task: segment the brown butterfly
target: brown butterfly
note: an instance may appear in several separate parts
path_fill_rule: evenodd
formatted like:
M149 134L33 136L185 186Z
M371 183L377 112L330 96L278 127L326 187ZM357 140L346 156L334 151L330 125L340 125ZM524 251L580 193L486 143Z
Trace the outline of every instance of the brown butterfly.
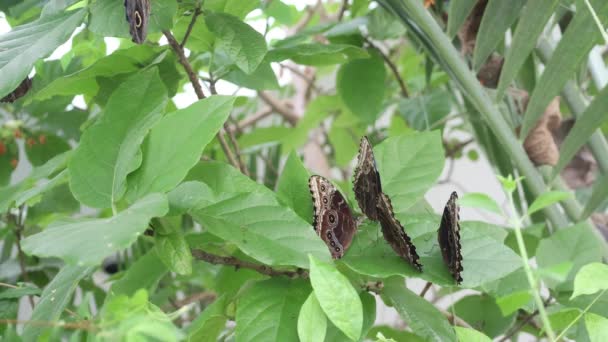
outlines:
M400 222L395 217L390 198L382 192L380 177L379 173L377 169L372 147L367 138L363 137L361 140L357 166L355 170L354 181L354 190L356 199L362 211L368 218L380 222L384 238L391 246L395 252L418 270L422 269L416 249Z
M27 76L19 85L19 86L9 94L2 98L0 101L1 102L11 103L22 97L31 89L32 83L31 79Z
M126 19L129 24L129 30L132 37L132 41L138 44L142 44L146 40L148 24L150 15L150 0L125 0L124 4L126 12Z
M459 209L457 202L458 197L456 192L453 192L444 209L440 226L438 230L438 240L444 261L448 267L449 270L458 285L462 282L461 272L463 271L462 263L461 244L460 240Z
M342 194L326 179L318 175L314 175L309 178L309 188L312 195L314 210L314 221L313 226L316 232L327 245L334 259L338 259L342 257L350 245L356 231L356 224L349 206Z

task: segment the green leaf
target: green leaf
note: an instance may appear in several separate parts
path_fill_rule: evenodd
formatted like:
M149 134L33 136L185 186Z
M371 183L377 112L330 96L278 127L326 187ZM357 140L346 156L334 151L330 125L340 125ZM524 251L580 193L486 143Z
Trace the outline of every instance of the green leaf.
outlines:
M280 62L289 59L293 60L296 64L316 66L340 64L344 63L350 60L369 57L368 52L364 49L353 45L339 44L306 43L293 46L273 49L268 52L266 59L272 62Z
M204 4L204 8L208 9L213 11L226 13L237 17L242 20L249 13L260 6L259 0L205 0Z
M53 134L44 134L38 133L26 139L25 148L26 155L32 166L39 166L45 163L53 157L66 151L70 150L70 146L67 141Z
M447 116L451 110L450 96L448 92L443 90L433 90L433 91L413 97L403 99L399 101L398 108L400 115L407 121L408 125L416 130L423 131L429 129Z
M162 261L171 271L181 275L188 275L192 273L192 264L193 258L189 248L180 229L173 226L170 220L162 220L164 228L170 230L170 234L155 234L155 245L156 251Z
M126 177L130 170L131 162L139 150L139 146L151 127L160 119L167 100L166 91L159 77L157 69L152 69L132 76L117 88L111 96L104 112L95 124L87 129L83 134L79 145L74 152L68 166L70 173L70 187L75 197L82 203L91 207L100 208L107 208L122 197L126 188Z
M31 321L41 321L48 322L55 321L59 319L64 309L69 303L76 288L80 280L87 276L93 270L90 268L79 266L66 265L60 271L45 288L39 300L36 305L31 317ZM25 326L22 336L23 341L37 341L42 332L46 326L32 324Z
M223 49L239 68L249 75L255 71L262 61L267 51L266 41L262 35L251 27L234 16L220 13L212 13L205 16L205 21L209 29L217 38L217 44L218 48Z
M401 212L418 202L436 181L443 170L445 158L441 138L439 131L431 131L411 134L388 138L379 145L374 148L374 154L381 177L383 189L390 197L393 206L396 212Z
M594 342L602 342L608 340L608 319L599 315L591 313L585 313L585 324L589 338L589 341Z
M450 38L454 37L469 15L477 2L476 0L452 0L450 4L448 16L447 34Z
M82 9L76 11L61 13L57 15L43 17L33 22L16 27L9 32L0 36L0 77L2 81L0 85L0 98L10 93L27 77L36 61L49 55L69 38L73 31L82 23L86 10Z
M581 267L592 262L600 262L602 259L602 246L594 232L584 224L579 224L574 226L558 230L548 238L542 240L538 246L536 256L537 262L540 268L549 268L554 265L558 265L570 261L573 265L569 273L566 283L561 284L546 278L545 283L552 289L556 288L560 291L568 291L573 289L572 281Z
M437 341L456 341L456 336L454 330L447 320L435 306L411 291L405 285L404 279L400 277L393 277L385 282L383 293L394 307L402 318L412 329L418 335L428 340Z
M386 73L383 60L376 52L370 58L364 59L355 59L341 66L338 72L337 77L336 85L338 93L349 110L364 123L373 123L381 112L385 94L385 84Z
M215 301L205 308L203 312L186 328L187 336L187 341L208 342L213 342L217 341L219 335L225 327L228 319L227 315L224 312L229 303L227 296L223 295L215 300Z
M457 326L454 326L457 336L459 341L474 342L490 342L492 341L489 337L478 331L474 329L469 328L465 328Z
M308 179L310 175L308 171L303 165L296 151L292 151L289 155L286 161L282 172L279 178L277 186L277 195L281 203L291 208L304 220L312 224L313 207L308 186Z
M335 119L328 134L329 141L333 149L335 162L338 167L348 167L351 162L358 152L360 142L359 137L365 135L367 125L364 124L348 110L343 110Z
M187 182L184 182L168 193L169 207L169 216L175 216L183 214L191 210L195 210L211 204L215 202L213 191L204 183L196 181L191 181Z
M527 215L530 215L544 208L569 198L573 195L567 192L557 191L549 191L543 193L535 199L528 209Z
M496 0L490 0L483 14L475 44L475 49L473 59L473 69L478 70L484 64L487 59L496 48L500 42L504 40L505 31L518 19L520 11L526 2L525 0L514 0L510 1Z
M307 342L324 341L327 327L327 319L313 291L302 306L299 313L297 326L298 336L301 342Z
M160 259L156 251L151 250L138 259L134 263L129 265L129 267L121 278L113 282L108 295L106 301L115 296L121 295L132 296L140 289L145 289L151 292L155 289L159 281L168 273L168 269Z
M168 210L166 196L159 194L152 194L143 198L115 216L103 219L95 219L72 222L66 222L53 224L40 233L32 235L23 240L22 245L25 252L32 255L63 258L67 263L82 265L94 265L110 254L130 246L148 226L148 222L154 217L163 217ZM49 241L53 241L52 245Z
M424 342L425 340L414 333L385 325L375 325L369 332L367 336L368 339L372 340L378 337L379 333L380 334L390 341L392 340L395 341L420 342ZM381 341L380 339L375 341Z
M189 106L167 115L157 122L143 142L143 161L141 167L135 172L129 176L127 197L131 202L147 194L155 192L165 192L173 188L183 180L189 170L197 164L205 147L214 137L228 117L232 108L235 98L230 96L221 96L217 95L200 100Z
M560 173L562 169L566 166L581 148L586 144L590 137L604 122L608 121L608 113L605 108L608 108L608 87L604 87L594 98L593 100L581 115L577 117L574 124L563 142L560 146L560 157L556 166L554 167L552 176L553 178Z
M509 48L506 54L505 61L500 74L500 80L497 89L497 98L500 99L509 85L516 77L519 71L535 47L538 39L551 15L553 15L555 8L559 5L559 0L538 0L534 1L527 1L519 19L516 30Z
M229 165L222 163L211 162L201 164L191 172L189 179L196 179L204 182L212 189L216 196L214 204L192 212L193 217L207 228L209 232L239 247L243 252L265 264L272 265L291 265L303 268L308 268L308 257L309 253L320 259L329 260L329 252L326 246L313 230L312 226L301 218L291 209L280 205L274 193L264 186L253 181Z
M255 90L279 90L280 88L275 74L269 63L263 62L250 75L235 67L227 75L221 78L236 85Z
M239 299L236 312L236 327L235 336L237 341L297 341L297 327L298 313L310 290L308 283L300 280L290 280L283 278L275 278L258 282L246 291Z
M465 193L458 201L459 205L462 207L480 208L497 214L502 215L502 211L496 202L492 198L487 195L483 193Z
M19 283L16 288L9 288L1 292L0 293L0 300L18 298L25 296L38 295L43 291L34 285L26 283Z
M608 175L598 175L599 178L596 181L593 186L593 190L591 196L587 202L584 209L582 214L580 220L583 220L589 217L608 197Z
M496 337L502 334L511 326L515 319L515 313L505 317L499 307L496 303L494 298L486 295L470 295L461 299L454 305L453 309L457 316L461 318L474 327L480 327L480 331L492 338Z
M317 299L321 307L331 322L349 338L354 341L357 341L361 335L363 322L363 310L361 301L356 291L352 286L348 279L343 275L331 264L318 260L314 256L310 256L310 281Z
M608 289L608 265L596 262L583 266L578 272L574 280L574 290L570 299L574 298L581 295L586 295L593 294L599 291L604 291Z
M567 81L571 79L581 62L587 59L588 53L595 45L601 41L601 33L593 24L593 19L587 7L583 5L576 13L573 19L570 23L541 76L530 98L523 121L520 137L526 137L543 113L550 102L559 92ZM608 2L601 0L589 0L602 23L606 23L608 16Z

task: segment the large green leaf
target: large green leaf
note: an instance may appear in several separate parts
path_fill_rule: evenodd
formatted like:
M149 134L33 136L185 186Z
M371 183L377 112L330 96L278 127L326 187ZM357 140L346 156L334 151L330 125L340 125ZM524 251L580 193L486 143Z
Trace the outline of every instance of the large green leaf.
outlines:
M255 71L266 55L267 49L266 42L263 36L248 25L234 16L220 13L212 13L205 16L205 21L209 29L217 38L217 46L225 51L240 69L249 74Z
M452 0L450 4L448 16L447 35L450 37L454 37L469 15L477 2L476 0Z
M237 17L242 20L246 15L261 5L258 0L206 0L204 3L204 8L208 9L213 11L226 13Z
M542 32L547 22L552 15L560 0L537 0L535 1L527 1L519 19L516 30L509 48L506 54L505 61L500 74L500 79L497 91L497 98L502 98L506 89L516 76L535 46L539 36Z
M383 293L390 301L399 314L416 333L427 340L438 341L456 341L456 335L453 328L447 320L435 306L411 291L405 285L404 279L400 277L394 277L385 282Z
M73 96L79 94L84 94L90 96L94 96L99 92L101 79L108 78L135 72L140 69L142 65L147 65L158 57L163 51L163 50L145 45L137 45L130 48L118 50L111 54L100 59L90 66L75 73L54 79L33 95L35 100L46 100L58 95Z
M431 126L435 125L449 114L451 110L450 96L448 92L443 90L435 90L425 94L421 94L417 96L403 99L399 101L398 108L400 114L407 122L410 127L420 131L429 130Z
M169 207L170 209L169 216L175 216L183 214L190 210L194 210L215 203L213 191L204 183L196 181L189 181L181 184L168 193Z
M364 59L355 59L343 65L338 72L337 79L337 90L344 103L349 110L363 122L368 123L373 123L380 114L385 94L385 84L386 73L383 60L376 52L370 58Z
M45 16L33 22L17 27L0 37L0 80L0 98L12 92L25 78L30 72L34 64L38 59L45 58L68 39L72 33L81 23L87 11L82 9L76 11L61 13L51 16Z
M31 321L36 322L44 321L45 322L54 321L59 319L63 311L70 301L73 293L80 280L87 276L93 269L81 266L69 265L65 265L61 270L46 287L37 303L31 317ZM37 341L40 335L45 328L44 325L31 324L25 326L22 336L23 341Z
M418 202L439 177L443 169L445 159L441 137L439 131L434 131L404 135L387 139L374 148L374 154L381 177L383 189L389 196L396 212L403 211Z
M608 319L599 315L591 313L587 313L585 316L585 324L589 338L589 341L594 342L602 342L608 340Z
M551 288L556 288L561 291L567 291L572 290L573 286L572 282L579 269L584 265L593 262L600 262L602 258L602 246L595 235L588 226L584 224L580 224L571 227L559 230L548 238L542 240L538 246L536 256L538 264L540 268L547 268L567 262L571 262L573 264L565 284L561 284L548 278L545 282Z
M267 188L251 180L227 164L213 162L202 163L192 171L188 179L197 179L207 184L215 194L214 203L201 209L192 212L193 217L210 232L219 237L238 246L244 253L266 264L273 265L291 265L304 268L308 268L307 254L311 254L318 258L325 260L329 260L329 252L327 247L315 233L311 225L298 216L293 210L279 204L275 194Z
M510 26L516 21L522 8L527 0L513 0L509 1L497 0L489 0L488 4L483 14L476 40L473 61L473 69L478 70L485 62L501 41L503 41L505 33Z
M70 173L70 187L75 197L82 203L92 207L101 208L109 207L123 196L126 186L126 178L128 173L132 171L132 162L138 151L141 143L151 127L160 119L167 100L167 95L156 68L132 76L118 87L111 96L104 112L97 122L83 133L80 144L76 149L68 166Z
M363 322L363 309L361 301L356 291L352 286L348 279L343 275L331 264L322 262L310 255L310 281L319 304L331 322L353 341L357 341L361 335Z
M208 306L204 310L187 328L188 341L205 342L213 342L217 341L219 335L225 327L228 317L224 312L228 304L228 300L227 296L221 296Z
M298 329L298 336L301 342L307 342L324 341L327 327L327 318L319 304L319 303L313 291L302 306L298 318L297 331Z
M293 150L289 155L286 161L282 172L279 178L277 186L277 194L281 202L292 209L303 219L312 225L313 207L308 186L308 179L310 175L308 171L304 166L297 153Z
M143 198L128 208L113 217L102 219L83 220L75 222L62 222L53 224L43 231L28 237L22 241L24 251L29 254L48 257L52 256L61 258L70 264L87 265L94 265L110 254L130 246L147 227L151 218L164 216L168 210L166 196L159 194L152 194Z
M300 280L290 280L283 278L274 278L264 281L258 282L246 291L239 299L237 304L236 319L237 324L235 333L236 341L297 341L297 325L298 313L310 290L308 283Z
M587 59L588 53L595 45L601 41L602 35L593 23L593 18L587 6L582 5L578 10L559 43L541 76L537 86L531 96L525 113L520 136L525 138L541 116L552 99L557 95L564 85L573 75L578 68L581 62ZM608 19L608 2L601 0L589 0L599 19L605 24Z
M279 62L290 59L299 64L306 65L329 65L345 63L351 59L364 58L369 57L367 51L359 47L353 45L339 44L330 44L306 43L293 46L273 49L268 52L266 59L273 62Z
M608 108L608 87L604 87L594 98L593 100L585 110L576 120L573 127L568 133L567 137L560 146L560 153L558 162L553 171L554 178L571 160L589 139L589 138L604 122L608 121L608 111L605 110Z
M156 251L161 260L171 271L181 275L188 275L192 273L192 264L193 258L187 243L180 228L175 226L171 220L162 220L163 232L159 231L155 231L155 245Z
M492 341L489 337L478 331L474 329L455 326L454 328L456 332L459 341L476 342L490 342Z
M455 314L474 327L478 327L481 332L493 338L503 334L511 325L515 319L515 313L505 317L502 313L494 298L486 295L469 295L459 300L453 307Z
M597 263L591 263L584 266L580 269L576 275L574 282L574 290L571 297L572 299L580 295L587 295L596 293L596 292L608 290L608 265L595 262Z
M216 134L230 114L235 98L230 96L212 96L163 117L152 129L142 145L143 159L141 167L129 176L127 198L132 201L149 193L158 192L163 192L173 189L186 175L189 170L199 161L203 150Z

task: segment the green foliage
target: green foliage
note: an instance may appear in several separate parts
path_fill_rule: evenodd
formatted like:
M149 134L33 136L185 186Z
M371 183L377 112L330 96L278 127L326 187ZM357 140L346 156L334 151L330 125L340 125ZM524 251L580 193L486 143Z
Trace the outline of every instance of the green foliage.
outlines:
M309 8L294 0L152 0L147 39L141 46L131 42L123 1L99 0L9 1L0 3L0 27L9 31L0 35L0 97L16 101L0 102L0 340L140 341L156 339L166 341L487 341L500 338L604 341L608 330L607 245L588 217L602 223L608 186L608 144L599 127L606 122L607 98L601 81L604 71L588 53L603 37L598 25L608 25L608 5L599 0L581 1L489 1L480 18L469 18L477 0L436 1L426 9L423 1L385 0L322 1ZM424 269L420 273L397 255L385 239L380 224L363 216L353 193L352 178L362 135L371 141L383 192L390 198L395 216L414 245ZM313 205L307 180L313 173L328 177L342 192L357 224L355 237L341 260L332 260L328 248L313 228ZM576 120L560 145L559 161L553 170L535 168L520 141L535 127L549 102L561 91L564 99L560 111ZM458 227L463 282L456 285L437 240L443 205L453 187L458 191L461 220ZM494 169L507 197L507 204L477 184ZM504 58L504 68L488 72L498 82L496 92L482 78L489 56ZM492 213L492 222L467 220L479 209ZM582 174L575 192L569 190L572 174ZM15 88L29 75L33 87L27 90ZM419 295L417 286L425 281L433 290ZM589 151L594 159L588 169L577 168L577 162L590 163ZM560 42L546 32L562 29ZM522 90L529 92L529 105L522 101ZM567 169L566 186L557 177ZM31 298L34 310L23 310Z

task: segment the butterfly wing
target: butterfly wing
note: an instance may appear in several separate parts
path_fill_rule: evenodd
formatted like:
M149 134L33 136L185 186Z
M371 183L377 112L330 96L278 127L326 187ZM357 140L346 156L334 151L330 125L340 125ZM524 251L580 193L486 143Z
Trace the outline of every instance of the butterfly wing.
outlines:
M414 267L420 271L422 270L422 266L419 261L419 257L413 244L409 236L405 232L404 228L394 215L394 212L390 200L387 195L381 192L377 206L378 214L378 218L380 222L384 238L391 246L395 252Z
M150 0L125 0L124 4L126 12L126 18L129 24L129 30L132 37L132 41L138 44L142 44L146 40L148 24L150 15Z
M326 179L320 176L311 176L309 179L309 186L312 196L314 211L314 219L313 226L316 232L327 245L334 259L341 258L350 245L356 231L356 225L349 206L342 194Z
M378 220L377 205L380 193L382 192L380 178L373 153L372 147L365 135L361 140L360 145L357 165L354 174L354 191L356 199L362 212L369 218L373 220Z
M459 209L457 202L458 197L456 192L453 192L444 209L438 233L438 240L441 250L443 259L453 277L459 285L462 281L461 271L463 271L462 262L461 244L460 240Z

